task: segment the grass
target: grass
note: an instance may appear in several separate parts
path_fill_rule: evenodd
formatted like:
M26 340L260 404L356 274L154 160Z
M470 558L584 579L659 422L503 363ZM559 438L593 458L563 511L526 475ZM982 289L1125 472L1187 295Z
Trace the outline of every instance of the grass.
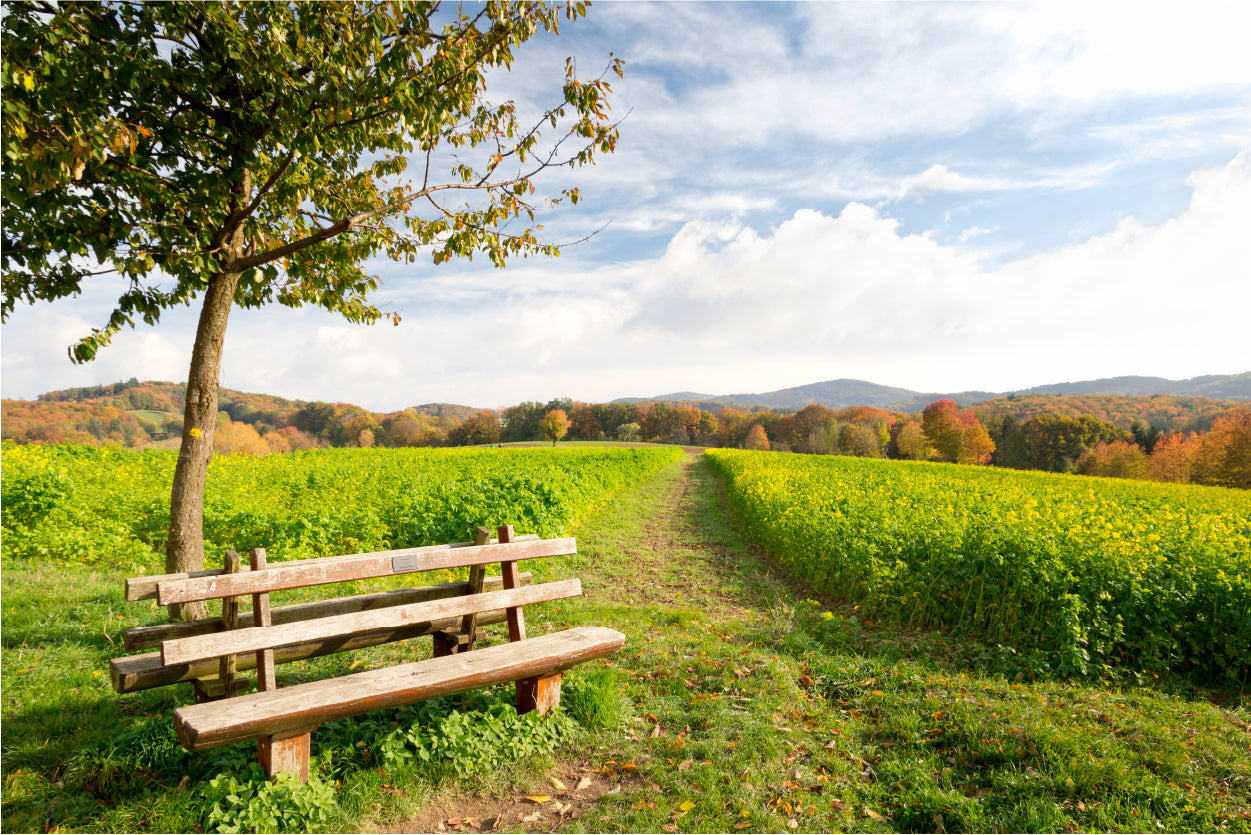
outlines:
M1251 831L1251 727L1242 694L1197 691L1176 680L1145 687L1090 681L1022 681L981 671L997 668L996 650L935 634L860 623L855 610L834 600L814 601L754 551L725 514L715 477L697 456L687 456L579 528L579 555L532 566L537 578L579 576L585 597L526 609L532 635L574 624L607 624L627 634L627 646L610 661L584 665L567 677L564 706L582 728L552 754L532 756L486 773L458 776L449 767L380 767L373 753L393 717L374 715L314 732L316 769L336 784L337 805L323 830L383 829L438 808L461 809L535 793L557 765L583 764L612 790L574 819L558 818L549 805L499 822L502 830L631 831ZM189 697L171 688L119 698L107 684L107 660L119 653L117 632L151 614L121 600L123 572L12 561L3 572L3 831L188 831L204 824L202 791L210 778L248 754L246 745L191 756L174 745L169 712ZM287 681L411 658L413 647L402 644L280 668Z

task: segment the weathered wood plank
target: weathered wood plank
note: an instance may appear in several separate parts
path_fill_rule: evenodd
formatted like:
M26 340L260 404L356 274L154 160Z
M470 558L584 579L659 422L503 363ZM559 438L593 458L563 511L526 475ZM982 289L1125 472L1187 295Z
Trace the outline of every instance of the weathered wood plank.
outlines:
M272 608L271 613L274 625L314 619L352 612L373 610L410 603L454 597L466 594L468 589L467 580L448 583L360 595ZM157 648L164 640L221 632L223 628L220 616L192 621L168 623L142 627L133 627L123 631L123 646L128 652ZM504 588L501 576L490 576L484 579L483 591L492 591ZM242 628L255 626L252 613L245 612L239 615L238 626ZM532 573L525 572L520 575L521 584L532 583Z
M219 667L219 676L223 689L223 698L231 698L237 695L236 678L237 663L233 654L220 656ZM227 597L222 600L222 614L223 630L228 631L237 629L239 606L237 598ZM239 573L241 566L240 554L232 550L226 550L224 560L224 576L230 576Z
M519 606L581 595L580 580L571 579L563 581L376 610L264 628L255 628L165 641L162 645L162 661L167 665L187 662L203 658L276 647L369 629L390 628L512 606ZM495 550L509 546L489 546ZM255 572L252 576L257 577L265 572Z
M218 660L210 659L166 666L162 662L158 651L118 658L110 660L110 672L113 687L120 695L215 675ZM399 628L374 630L316 640L275 649L275 664L283 664L408 639L423 637L441 630L456 628L460 622L459 616L426 623L410 624ZM506 612L501 609L479 614L479 626L502 623L506 620ZM237 658L238 671L254 669L255 654L245 654Z
M273 690L277 688L273 650L268 648L255 652L255 662L258 679L258 688L262 691ZM253 618L256 627L268 627L272 625L272 618L268 593L253 594ZM250 567L252 571L260 571L266 569L266 551L261 547L250 552ZM307 775L307 755L304 770ZM307 776L303 780L307 783Z
M512 607L507 610L508 629L511 641L520 641L526 639L526 628L523 609ZM503 561L501 565L501 574L504 588L518 588L521 584L517 563L513 561ZM497 532L500 542L508 542L513 541L513 526L505 525L498 528Z
M301 783L309 783L311 736L309 732L304 732L285 737L265 736L258 739L258 760L264 769L268 777L272 778L283 772L291 772Z
M276 564L268 571L157 582L157 598L160 605L166 605L393 575L402 573L485 564L505 560L522 560L576 553L576 541L572 537L480 546L469 546L452 550L428 551L409 549L355 555L329 561Z
M518 681L516 687L516 709L519 714L535 711L540 715L545 715L553 708L559 704L562 678L561 672L549 675L534 677Z
M476 636L477 622L477 612L463 616L461 630L466 636L466 650L472 650ZM485 565L475 565L470 568L469 585L469 594L477 594L482 592L485 575ZM480 525L475 531L475 544L485 545L491 542L490 530Z
M189 579L221 576L225 572L221 569L208 569L193 572L142 576L126 579L125 584L125 593L124 598L128 603L157 598L158 583ZM269 570L279 570L287 566L296 566L336 561L356 556L351 554L281 562L269 566ZM402 553L433 552L474 546L474 542L462 542L418 547L413 549L407 549ZM516 541L535 541L541 538L533 533L516 538ZM243 567L244 572L250 571L249 567Z
M193 752L263 736L302 732L321 723L376 710L464 692L496 684L557 673L589 660L614 653L624 644L624 635L606 627L580 627L515 643L503 644L464 653L242 696L228 702L184 706L174 711L177 737L184 748Z

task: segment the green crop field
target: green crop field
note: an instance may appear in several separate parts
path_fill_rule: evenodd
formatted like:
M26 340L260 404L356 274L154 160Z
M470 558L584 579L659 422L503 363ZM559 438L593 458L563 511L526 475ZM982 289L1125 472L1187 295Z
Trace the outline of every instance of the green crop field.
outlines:
M578 519L596 510L614 492L641 479L682 455L678 449L444 449L324 449L263 458L228 456L213 460L206 491L204 521L206 555L265 546L272 561L408 547L467 539L476 525L513 524L518 534L562 535ZM162 561L169 510L169 494L177 453L90 447L6 446L3 451L4 559L40 558L62 563L95 563L148 572Z
M1151 673L1188 671L1203 679L1245 682L1251 672L1251 494L1235 490L922 463L716 450L706 455L727 482L733 506L747 528L792 574L821 592L852 597L870 618L888 617L921 627L954 626L1024 658L1010 659L1034 672L1087 673L1113 665Z

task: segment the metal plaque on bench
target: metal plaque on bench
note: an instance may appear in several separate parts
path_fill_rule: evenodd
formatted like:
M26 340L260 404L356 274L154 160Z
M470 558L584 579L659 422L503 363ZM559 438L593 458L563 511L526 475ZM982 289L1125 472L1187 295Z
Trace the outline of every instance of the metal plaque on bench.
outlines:
M414 571L420 569L420 563L418 555L412 554L392 557L392 572L399 573Z

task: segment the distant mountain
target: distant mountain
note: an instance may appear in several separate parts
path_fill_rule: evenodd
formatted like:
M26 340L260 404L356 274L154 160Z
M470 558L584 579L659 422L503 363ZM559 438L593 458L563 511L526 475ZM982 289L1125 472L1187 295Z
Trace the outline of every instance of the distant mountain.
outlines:
M971 405L1007 395L1079 395L1090 394L1148 396L1156 394L1203 397L1219 400L1251 401L1251 371L1233 375L1211 375L1176 381L1154 377L1129 376L1052 384L1011 392L968 391L951 393L930 392L926 393L886 386L860 380L840 379L757 394L714 395L691 392L681 392L651 397L620 398L617 402L674 401L689 403L700 402L740 408L764 407L781 410L797 410L816 402L833 409L864 405L910 413L921 410L930 403L943 397L965 405Z
M1063 383L1036 387L1016 394L1053 394L1060 395L1083 394L1100 394L1142 396L1161 394L1181 396L1200 396L1220 400L1251 400L1251 372L1233 375L1210 375L1177 381L1157 377L1127 376L1072 383Z

